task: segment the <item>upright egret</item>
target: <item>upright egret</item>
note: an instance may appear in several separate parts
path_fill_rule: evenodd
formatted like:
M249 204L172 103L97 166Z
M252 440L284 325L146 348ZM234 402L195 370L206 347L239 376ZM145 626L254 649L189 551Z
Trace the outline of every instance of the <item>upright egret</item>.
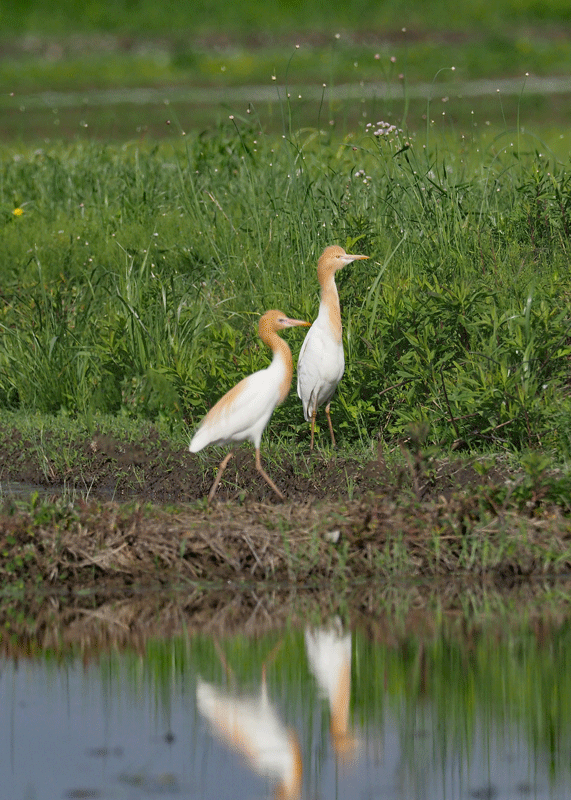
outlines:
M269 366L244 378L224 395L210 410L200 424L189 445L190 452L196 453L209 444L227 444L233 442L251 441L255 447L256 469L282 501L284 496L261 466L260 448L261 438L274 410L286 397L290 389L293 371L293 363L290 348L278 335L279 330L295 326L310 326L308 322L289 318L278 310L269 310L260 318L258 329L262 341L272 349L273 359ZM208 496L208 504L212 501L224 471L233 453L232 449L222 460Z
M314 433L317 408L324 403L333 448L336 444L330 413L330 401L343 375L345 364L342 339L342 325L339 298L335 280L335 273L344 266L356 260L369 259L366 255L348 255L343 248L338 246L328 246L319 258L317 269L318 278L321 288L321 298L318 316L305 337L299 356L297 368L297 393L302 401L305 419L311 422L311 437L310 450L314 445Z

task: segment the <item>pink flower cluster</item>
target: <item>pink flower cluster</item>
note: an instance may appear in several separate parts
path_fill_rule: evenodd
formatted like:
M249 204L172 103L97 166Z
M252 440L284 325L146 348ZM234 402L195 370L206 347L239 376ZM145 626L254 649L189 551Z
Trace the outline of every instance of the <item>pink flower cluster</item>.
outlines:
M369 123L365 126L368 133L370 128L376 128L372 132L374 136L390 136L391 134L398 135L403 133L402 129L401 129L394 125L384 121L380 121L376 123Z

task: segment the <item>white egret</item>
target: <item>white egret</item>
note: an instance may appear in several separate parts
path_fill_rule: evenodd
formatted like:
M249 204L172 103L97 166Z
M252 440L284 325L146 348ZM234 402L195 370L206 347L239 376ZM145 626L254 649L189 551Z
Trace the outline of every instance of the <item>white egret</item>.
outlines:
M261 437L275 408L285 399L290 389L293 371L293 363L290 348L278 335L279 330L295 326L310 326L308 322L289 318L279 310L269 310L260 318L258 329L262 341L272 349L273 359L269 366L244 378L224 395L210 410L200 424L189 445L189 451L195 453L211 444L227 444L233 442L251 441L255 448L256 469L282 501L284 496L264 470L261 463L260 450ZM232 449L222 460L208 496L208 504L212 501L224 471L233 453Z
M330 401L344 373L345 364L342 337L342 325L339 298L335 280L335 273L344 266L356 260L369 259L367 255L354 255L346 253L341 246L328 246L323 252L318 262L317 270L318 278L321 288L321 297L318 316L305 337L299 356L297 368L297 393L302 401L305 419L311 422L311 437L310 450L314 445L314 433L317 408L324 403L333 448L336 444L330 413Z

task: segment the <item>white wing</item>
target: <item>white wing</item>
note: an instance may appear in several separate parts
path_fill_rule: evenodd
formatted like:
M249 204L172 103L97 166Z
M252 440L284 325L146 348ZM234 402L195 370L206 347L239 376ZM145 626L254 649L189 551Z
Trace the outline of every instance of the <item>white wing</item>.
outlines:
M249 439L258 447L263 432L279 400L280 392L280 380L276 380L274 362L270 367L247 376L222 397L210 410L203 420L191 441L189 448L191 452L197 452L209 444L224 444L230 442L239 442Z
M297 392L303 404L305 420L310 420L314 408L330 400L343 375L344 369L344 356L342 342L337 342L326 327L321 324L319 315L306 336L300 352L297 367Z

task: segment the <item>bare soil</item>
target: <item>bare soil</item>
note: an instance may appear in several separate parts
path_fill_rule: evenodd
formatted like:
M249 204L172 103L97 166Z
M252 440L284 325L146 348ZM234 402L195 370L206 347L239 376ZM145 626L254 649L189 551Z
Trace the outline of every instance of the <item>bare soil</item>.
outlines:
M210 449L205 456L174 449L171 444L152 432L133 445L98 433L87 439L66 443L65 448L69 454L64 467L60 467L62 443L48 433L43 436L41 445L24 439L18 429L0 431L0 442L4 438L4 446L0 447L0 481L5 485L12 481L39 488L55 495L62 493L122 502L131 499L159 504L172 503L189 503L206 497L218 467L220 454ZM265 468L290 503L305 503L321 500L341 501L360 498L372 493L395 493L406 487L414 490L418 500L427 500L441 496L448 497L459 489L468 489L483 482L475 467L465 461L435 461L429 465L416 463L418 456L409 456L409 466L392 472L387 469L381 448L376 458L360 462L329 452L310 451L300 443L300 454L295 462L272 451L270 458L262 456ZM253 449L242 445L228 464L216 496L216 501L237 501L281 503L255 469ZM513 478L508 469L493 467L486 476L486 484L500 485Z

